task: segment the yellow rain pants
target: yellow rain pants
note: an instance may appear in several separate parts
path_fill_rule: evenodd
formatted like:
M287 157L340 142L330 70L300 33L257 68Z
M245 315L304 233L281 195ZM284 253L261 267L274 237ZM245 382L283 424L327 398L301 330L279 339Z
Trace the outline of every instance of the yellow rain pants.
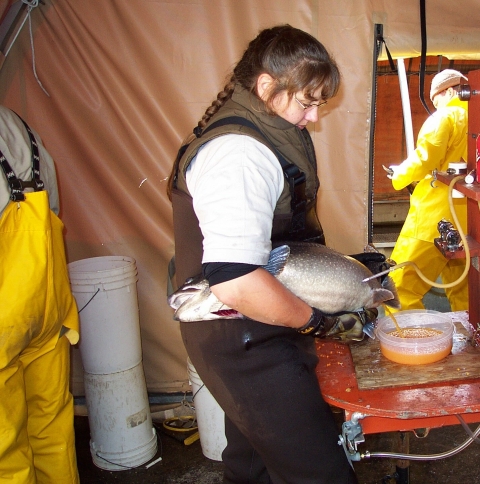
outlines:
M73 421L73 398L69 390L70 362L69 345L77 342L79 328L77 307L70 288L63 239L63 222L50 210L47 191L25 193L26 201L10 202L0 219L0 461L0 483L31 484L79 484L76 460Z
M465 268L465 259L459 259L447 260L439 251L435 245L415 238L402 236L398 238L395 248L396 252L402 254L404 260L414 260L421 271L428 279L435 282L438 276L441 275L441 282L445 284L455 281L461 276ZM425 309L421 299L432 287L419 278L415 270L409 265L389 273L396 286L402 310ZM468 310L468 276L461 283L445 290L452 311ZM395 310L389 308L392 312Z

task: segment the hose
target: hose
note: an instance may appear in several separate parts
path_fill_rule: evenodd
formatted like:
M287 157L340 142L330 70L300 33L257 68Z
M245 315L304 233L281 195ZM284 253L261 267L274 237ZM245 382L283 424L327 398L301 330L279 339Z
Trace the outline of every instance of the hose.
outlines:
M457 447L445 452L437 454L425 455L405 454L401 453L379 452L368 452L360 455L361 459L368 459L372 457L383 458L393 458L405 460L423 461L424 460L438 460L450 457L457 454L463 450L474 441L480 434L480 427L479 425L473 434L469 437L461 444Z
M470 437L474 438L475 442L475 443L480 444L480 439L474 437L472 431L461 415L456 415L457 418L460 422L462 426L466 432Z
M413 267L419 277L426 283L433 287L446 289L455 286L464 280L468 273L470 266L471 260L469 247L455 211L452 196L453 187L457 181L465 178L465 175L461 175L452 179L449 185L448 201L452 216L462 241L465 252L465 257L466 261L465 268L461 276L455 281L445 284L438 283L434 281L430 281L421 271L415 263L411 261L406 261L398 264L391 270L395 270L408 265Z

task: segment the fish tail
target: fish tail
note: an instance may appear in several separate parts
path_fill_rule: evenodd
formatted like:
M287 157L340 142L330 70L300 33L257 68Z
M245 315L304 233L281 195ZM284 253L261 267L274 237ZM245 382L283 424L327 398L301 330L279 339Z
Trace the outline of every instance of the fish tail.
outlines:
M290 254L290 248L286 245L282 245L272 250L270 254L269 259L267 263L263 268L267 270L271 274L276 277L282 272L285 266L287 261Z

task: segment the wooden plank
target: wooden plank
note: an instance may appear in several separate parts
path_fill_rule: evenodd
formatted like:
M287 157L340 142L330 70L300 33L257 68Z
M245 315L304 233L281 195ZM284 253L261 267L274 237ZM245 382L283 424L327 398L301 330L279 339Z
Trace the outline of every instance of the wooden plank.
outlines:
M450 355L438 362L425 365L403 365L390 361L382 355L378 339L366 341L357 345L352 345L351 352L359 391L382 388L416 385L430 383L455 381L480 377L480 349L471 345L471 332L467 329L468 321L462 322L457 321L455 325L456 329L452 351Z

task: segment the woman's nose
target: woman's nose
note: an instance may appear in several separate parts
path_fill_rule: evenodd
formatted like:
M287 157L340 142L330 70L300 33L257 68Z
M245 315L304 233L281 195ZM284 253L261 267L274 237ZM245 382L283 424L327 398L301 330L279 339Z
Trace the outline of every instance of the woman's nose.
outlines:
M305 119L310 122L312 122L314 123L318 121L318 112L319 108L318 107L314 107L305 111Z

